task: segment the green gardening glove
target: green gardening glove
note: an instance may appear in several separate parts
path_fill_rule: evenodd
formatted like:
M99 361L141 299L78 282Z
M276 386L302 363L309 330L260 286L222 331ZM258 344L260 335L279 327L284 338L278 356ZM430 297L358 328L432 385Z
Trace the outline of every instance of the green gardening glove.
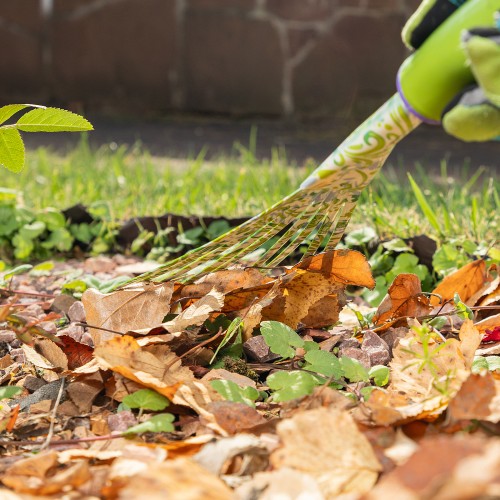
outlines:
M500 138L500 18L497 17L497 27L487 28L479 28L464 32L462 39L462 45L473 74L476 80L476 85L466 88L450 102L444 111L441 118L443 127L448 133L464 141L484 141ZM404 43L411 49L418 49L426 39L441 23L467 0L424 0L417 10L408 21L403 29L402 35Z

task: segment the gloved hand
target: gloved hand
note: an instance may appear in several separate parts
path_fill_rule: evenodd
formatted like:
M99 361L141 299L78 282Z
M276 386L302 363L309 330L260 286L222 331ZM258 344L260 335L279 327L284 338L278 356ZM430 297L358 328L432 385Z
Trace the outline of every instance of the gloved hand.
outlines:
M479 28L463 32L462 44L466 57L476 81L476 85L466 88L450 102L444 111L441 118L443 127L448 133L464 141L486 141L500 137L500 16L496 16L497 28ZM410 49L418 49L426 39L441 23L467 0L424 0L407 22L402 32L403 41Z

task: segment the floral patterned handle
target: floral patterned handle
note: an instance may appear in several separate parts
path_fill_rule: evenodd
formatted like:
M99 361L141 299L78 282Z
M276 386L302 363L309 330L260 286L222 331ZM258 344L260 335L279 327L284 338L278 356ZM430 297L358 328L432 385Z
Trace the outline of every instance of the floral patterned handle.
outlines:
M334 192L359 192L370 183L372 179L382 166L396 144L418 126L422 122L415 116L408 112L399 94L395 94L382 106L352 133L301 185L299 189L317 189L328 185Z

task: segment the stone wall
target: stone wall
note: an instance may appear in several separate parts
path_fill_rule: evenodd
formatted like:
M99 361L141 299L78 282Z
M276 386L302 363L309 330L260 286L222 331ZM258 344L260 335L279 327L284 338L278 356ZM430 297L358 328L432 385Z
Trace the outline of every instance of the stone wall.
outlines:
M56 104L85 112L163 114L174 112L237 115L257 115L299 118L351 116L364 113L393 93L395 73L406 53L400 39L400 31L405 20L420 1L412 0L0 0L0 43L3 48L0 81L0 103L29 102Z

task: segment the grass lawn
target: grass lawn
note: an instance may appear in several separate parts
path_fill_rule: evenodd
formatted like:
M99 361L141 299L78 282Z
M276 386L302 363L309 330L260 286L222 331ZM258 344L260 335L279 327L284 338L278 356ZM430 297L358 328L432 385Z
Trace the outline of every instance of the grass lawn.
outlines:
M205 161L202 151L197 158L182 160L153 157L139 147L131 148L106 146L94 152L83 140L75 150L63 157L43 148L28 152L26 169L20 174L13 174L3 169L0 186L21 190L27 207L38 209L51 206L62 209L77 203L88 205L103 200L109 204L114 217L121 219L142 215L158 215L168 212L183 214L238 216L254 215L293 191L316 165L293 166L276 155L271 161L258 161L249 149L241 148L238 156ZM426 201L418 201L407 177L404 164L399 169L399 174L386 167L360 199L350 227L371 225L382 236L411 236L422 233L449 238L469 238L479 241L493 242L499 233L500 179L492 172L464 170L459 177L450 178L443 163L440 176L431 176L419 168L413 175Z

